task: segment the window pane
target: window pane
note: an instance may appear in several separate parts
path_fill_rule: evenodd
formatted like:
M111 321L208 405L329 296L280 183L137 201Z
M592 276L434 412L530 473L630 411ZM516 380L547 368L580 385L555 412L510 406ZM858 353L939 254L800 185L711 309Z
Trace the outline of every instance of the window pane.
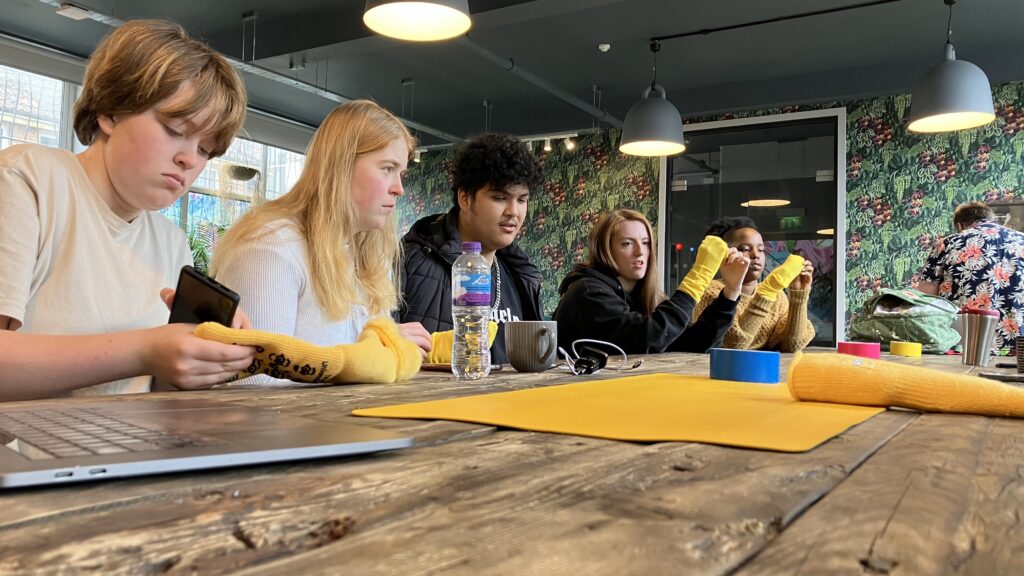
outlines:
M202 193L190 192L188 206L189 213L188 224L188 232L192 232L202 226L214 225L221 227L231 226L250 206L250 202L230 199L224 199Z
M297 181L305 162L305 156L293 152L272 147L268 147L266 192L266 199L271 200L279 197L286 193Z
M19 143L36 143L55 147L59 145L59 136L63 88L61 81L0 65L0 149Z
M181 219L180 221L182 200L180 197L175 203L170 206L158 211L165 216L176 225L180 225Z
M264 145L235 137L224 156L211 160L194 183L192 187L220 193L226 196L252 200L254 198L259 180Z

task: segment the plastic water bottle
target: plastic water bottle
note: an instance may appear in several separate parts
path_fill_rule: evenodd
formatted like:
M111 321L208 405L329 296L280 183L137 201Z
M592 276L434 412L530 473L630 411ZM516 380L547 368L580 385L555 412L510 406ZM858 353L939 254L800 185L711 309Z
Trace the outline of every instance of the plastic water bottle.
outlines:
M454 338L452 360L452 372L458 379L475 380L488 375L490 371L490 358L488 325L491 317L491 267L481 254L481 244L477 242L462 242L462 254L455 262L452 268L452 312L454 328Z

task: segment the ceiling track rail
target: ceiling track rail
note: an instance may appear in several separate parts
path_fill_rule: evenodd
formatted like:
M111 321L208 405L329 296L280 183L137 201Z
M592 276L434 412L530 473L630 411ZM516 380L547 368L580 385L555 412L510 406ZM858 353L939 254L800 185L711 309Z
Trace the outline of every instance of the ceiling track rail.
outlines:
M706 36L714 33L752 27L768 24L800 19L881 5L903 1L901 0L873 0L860 3L782 16L720 27L708 28L664 36L652 37L651 41L661 41L696 36Z
M499 66L506 71L519 77L603 122L617 128L622 128L623 122L610 114L605 110L592 105L543 79L535 74L519 66L514 59L501 56L477 43L466 34L457 40L461 45L480 55L489 61Z

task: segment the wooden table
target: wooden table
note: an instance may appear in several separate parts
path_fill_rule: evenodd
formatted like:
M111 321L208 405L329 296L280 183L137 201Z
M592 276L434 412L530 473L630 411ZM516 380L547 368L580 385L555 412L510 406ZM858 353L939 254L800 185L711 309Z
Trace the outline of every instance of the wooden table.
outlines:
M218 398L331 421L351 421L400 431L416 438L416 448L371 456L170 475L5 492L0 497L0 573L85 573L408 574L1009 574L1024 571L1024 420L888 411L809 452L788 454L688 443L641 444L510 430L453 422L354 418L351 409L579 381L562 373L519 374L507 369L481 383L459 383L446 374L422 373L407 383L263 390L224 390L175 394ZM707 355L668 354L648 357L638 373L708 374ZM958 356L901 361L928 364L963 372Z

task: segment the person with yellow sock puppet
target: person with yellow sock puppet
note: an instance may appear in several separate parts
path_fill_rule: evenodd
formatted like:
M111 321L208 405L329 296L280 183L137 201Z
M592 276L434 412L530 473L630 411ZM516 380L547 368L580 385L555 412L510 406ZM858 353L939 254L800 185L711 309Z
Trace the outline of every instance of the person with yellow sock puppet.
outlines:
M657 353L669 351L704 352L719 345L732 320L749 260L716 236L706 237L698 249L694 265L671 297L660 290L661 280L657 265L655 240L649 220L637 211L619 209L602 215L594 225L588 237L589 261L576 266L558 287L561 298L553 317L558 323L559 345L568 349L573 341L586 338L603 340L619 345L626 353ZM717 297L698 317L693 310L717 272L721 272L724 284Z
M256 360L241 375L259 375L248 383L274 384L276 379L316 382L382 382L405 378L419 369L422 354L431 350L431 335L417 322L396 325L389 317L398 307L400 248L393 209L404 192L402 178L415 145L413 137L394 115L371 101L356 100L337 107L326 117L311 141L302 173L288 194L249 210L217 244L210 270L219 281L239 292L255 331L234 331L217 326L202 325L196 333L212 340L257 346Z
M807 308L813 273L813 265L800 256L792 254L761 281L765 263L764 242L752 219L745 217L726 217L712 223L706 235L719 237L751 261L743 282L742 294L737 305L735 320L724 337L724 347L736 349L757 349L793 352L803 349L814 337L815 331L807 316ZM698 315L713 303L724 287L723 281L714 281L708 288L694 311ZM789 294L784 291L788 286Z

